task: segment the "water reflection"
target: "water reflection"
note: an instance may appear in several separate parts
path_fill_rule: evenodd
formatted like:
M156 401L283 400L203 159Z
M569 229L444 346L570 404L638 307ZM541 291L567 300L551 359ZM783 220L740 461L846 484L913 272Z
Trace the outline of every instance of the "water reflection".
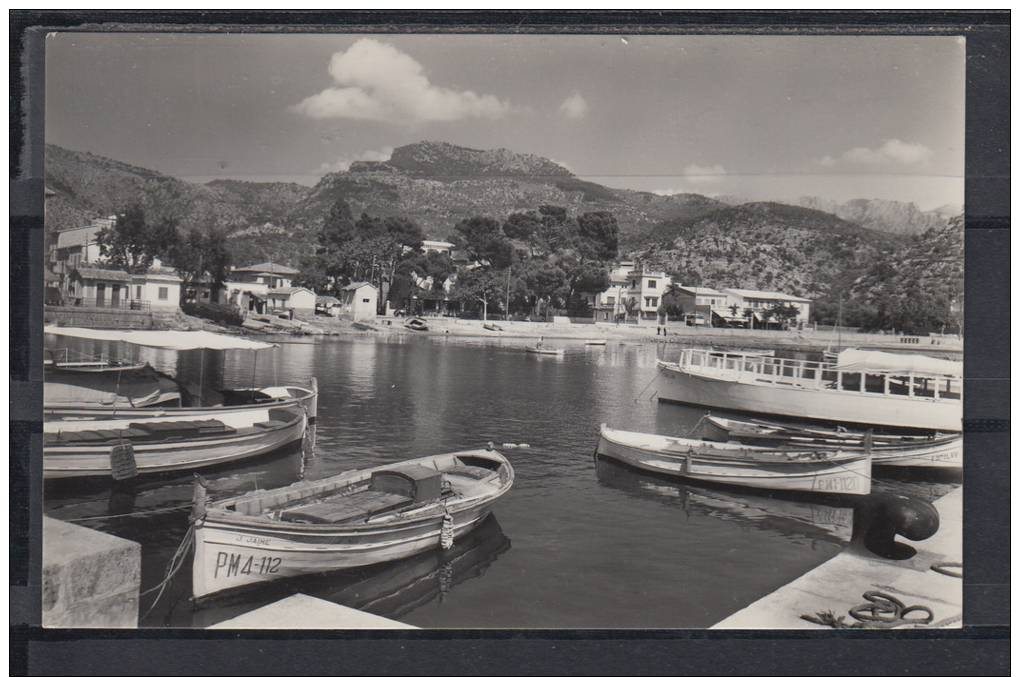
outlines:
M236 595L195 611L193 622L195 627L207 627L295 593L302 593L395 620L431 602L446 603L458 585L484 575L493 562L510 549L511 544L494 515L490 515L477 528L458 539L449 551L434 550L403 560L328 574L286 580Z
M596 465L597 476L600 483L648 500L656 500L675 506L682 511L687 520L706 518L710 520L725 520L747 527L771 532L791 540L817 540L840 544L850 543L852 534L854 506L805 501L762 493L735 491L689 483L679 479L663 477L639 472L607 459L599 459Z

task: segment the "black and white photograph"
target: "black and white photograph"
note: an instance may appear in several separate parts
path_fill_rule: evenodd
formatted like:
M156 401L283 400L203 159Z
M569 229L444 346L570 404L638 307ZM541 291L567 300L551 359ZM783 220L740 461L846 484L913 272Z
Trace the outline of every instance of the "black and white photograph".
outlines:
M197 628L215 630L557 629L928 630L963 627L964 176L967 38L961 35L354 33L67 30L45 37L45 101L41 614L44 628Z

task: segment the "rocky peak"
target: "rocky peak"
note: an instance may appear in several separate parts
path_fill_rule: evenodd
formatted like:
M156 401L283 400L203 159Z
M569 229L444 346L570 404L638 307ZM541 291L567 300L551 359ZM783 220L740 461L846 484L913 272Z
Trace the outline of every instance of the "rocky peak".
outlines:
M573 176L567 169L543 157L531 154L518 153L505 149L480 150L463 147L444 142L423 141L395 148L389 161L382 163L362 163L367 164L387 165L403 172L443 180L453 180L461 178L508 176L556 177Z

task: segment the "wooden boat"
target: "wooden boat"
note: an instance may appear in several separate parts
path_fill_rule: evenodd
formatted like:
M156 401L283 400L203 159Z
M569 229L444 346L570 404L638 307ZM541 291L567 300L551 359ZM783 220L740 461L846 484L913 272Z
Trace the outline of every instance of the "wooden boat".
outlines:
M44 386L44 421L69 420L150 419L185 416L214 417L239 411L282 408L289 408L304 411L310 425L316 424L318 391L317 380L313 377L310 388L292 385L255 388L226 389L219 391L220 402L211 405L186 407L180 406L180 394L176 393L168 401L160 400L156 394L149 399L131 399L121 396L104 401L76 405L64 400L51 401L50 396L53 388L48 381Z
M534 354L557 356L563 356L565 353L564 349L556 349L544 347L538 345L526 347L526 352Z
M352 322L352 326L357 329L364 331L368 331L377 332L378 328L371 324L363 322L357 321Z
M314 376L310 388L294 385L220 390L215 401L192 406L183 399L185 394L175 381L147 366L143 369L127 372L105 372L77 373L62 371L47 373L44 385L44 420L75 419L100 420L114 418L144 418L189 415L217 416L231 411L285 406L303 410L312 425L316 422L318 389ZM176 351L199 350L243 350L251 352L256 360L258 352L275 348L274 344L204 331L104 330L50 326L44 328L45 334L82 340L114 342L143 347Z
M43 422L43 474L46 479L77 477L111 477L117 458L114 454L130 454L139 474L164 473L199 469L246 459L270 452L303 439L307 419L303 411L287 408L267 409L263 408L221 413L214 417L196 415L137 420L114 419L81 421L67 420Z
M405 321L404 325L407 329L415 331L429 331L429 328L425 320L416 317L414 318L410 318Z
M871 486L871 462L868 453L841 449L831 450L812 450L788 448L767 448L731 443L712 442L610 429L603 423L596 455L608 457L643 470L694 480L760 489L856 495L869 494Z
M500 326L494 323L483 323L482 328L489 331L497 331L501 332L505 330Z
M429 456L364 470L355 470L317 481L301 482L277 490L259 491L205 505L202 487L196 486L194 537L193 595L196 600L233 588L301 575L334 571L401 559L444 546L478 525L489 513L493 505L514 483L514 471L508 460L496 451L478 450Z
M961 434L900 435L872 434L867 441L867 432L757 421L745 421L707 415L704 420L708 439L766 446L786 446L802 448L853 448L862 449L870 443L873 465L907 467L950 468L962 468L963 447Z
M590 339L585 341L585 346L605 346L607 343L606 339Z
M677 362L658 361L659 376L658 395L659 400L694 404L714 409L746 411L761 414L848 423L853 425L885 428L962 431L962 371L959 363L912 355L891 355L869 351L844 350L838 364L763 356L757 357L716 355L710 350L689 348L683 350Z

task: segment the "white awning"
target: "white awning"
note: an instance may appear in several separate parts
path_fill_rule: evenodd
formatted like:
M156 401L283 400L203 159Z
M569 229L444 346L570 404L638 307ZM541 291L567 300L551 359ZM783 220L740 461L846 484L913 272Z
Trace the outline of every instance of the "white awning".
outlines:
M102 341L122 342L140 346L180 351L198 349L221 350L259 350L276 347L274 344L205 331L135 330L126 331L118 330L102 330L48 325L44 327L44 334Z
M899 354L857 349L846 349L839 353L837 360L837 368L843 371L850 371L874 373L890 372L905 373L912 372L916 374L959 377L963 377L963 363L913 354Z

